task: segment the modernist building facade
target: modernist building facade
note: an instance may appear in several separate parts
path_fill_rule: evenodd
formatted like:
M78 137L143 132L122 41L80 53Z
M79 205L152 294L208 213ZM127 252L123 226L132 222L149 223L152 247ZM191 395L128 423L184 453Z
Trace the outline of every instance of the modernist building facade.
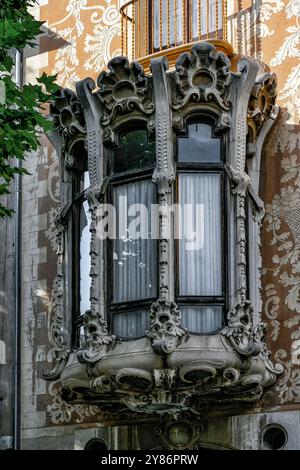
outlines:
M49 22L36 50L24 51L24 72L33 76L44 70L57 71L62 90L50 107L55 130L44 139L38 152L26 161L32 175L23 179L20 197L10 196L18 209L18 217L1 225L4 239L2 284L1 391L1 445L49 449L299 449L299 314L299 151L297 103L298 72L296 43L298 22L297 2L259 2L252 4L190 0L138 1L125 2L60 2L57 12L52 8L56 1L42 3L33 13ZM285 24L286 37L278 32L277 24Z

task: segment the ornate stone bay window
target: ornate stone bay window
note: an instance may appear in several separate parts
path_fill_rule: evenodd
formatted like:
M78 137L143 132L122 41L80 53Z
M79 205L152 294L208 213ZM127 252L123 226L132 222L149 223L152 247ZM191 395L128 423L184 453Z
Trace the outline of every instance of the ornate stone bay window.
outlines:
M164 57L151 59L151 73L145 74L141 65L121 57L111 59L107 71L100 74L97 85L90 79L77 83L77 94L65 89L52 107L56 130L53 137L59 152L61 165L61 206L58 221L58 272L50 334L56 351L54 368L45 375L50 380L60 378L65 400L75 403L93 403L109 414L109 423L119 423L128 418L133 422L143 416L190 411L196 414L207 408L207 403L252 402L260 399L265 388L273 384L282 369L270 362L263 338L266 327L261 321L260 278L260 223L264 212L263 203L258 196L261 152L265 137L275 118L276 78L272 73L258 74L258 64L246 58L235 59L237 66L232 72L230 58L209 42L202 41L178 57L175 68L170 70ZM135 240L129 236L99 237L99 223L107 214L108 203L115 208L113 231L118 232L125 219L126 207L122 205L125 197L129 206L140 203L147 209L154 205L158 208L155 217L158 236ZM177 217L171 216L167 209L175 204L176 208L189 207ZM150 226L150 211L140 215L141 225Z

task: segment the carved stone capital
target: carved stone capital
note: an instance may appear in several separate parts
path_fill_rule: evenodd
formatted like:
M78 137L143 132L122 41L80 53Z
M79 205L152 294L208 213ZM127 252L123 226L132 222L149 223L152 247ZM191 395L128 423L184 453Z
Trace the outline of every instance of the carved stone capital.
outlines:
M222 334L226 337L233 348L240 354L246 356L259 354L261 350L261 341L253 335L253 307L249 301L246 301L242 304L238 304L227 314L228 325L222 330Z
M107 323L102 316L97 313L93 313L91 310L87 310L83 317L83 323L85 340L84 344L77 354L79 362L88 363L94 363L98 361L102 356L105 350L105 346L109 344L114 338L114 336L109 336L107 328Z
M247 119L249 130L249 145L253 145L256 141L265 122L269 118L273 116L275 109L275 104L277 93L277 76L273 73L264 73L256 78L251 94L248 107L248 115Z
M230 179L232 187L232 193L239 196L244 197L246 196L249 187L251 183L251 179L250 178L245 171L240 171L233 168L230 164L226 163L225 166L226 171Z
M150 329L148 336L150 340L154 351L159 354L170 354L176 347L179 337L183 336L186 332L180 327L181 313L175 302L171 302L164 300L158 300L152 304L150 310Z
M273 365L269 358L270 353L263 339L267 329L266 323L260 322L256 325L253 324L254 312L253 307L249 301L246 301L242 304L238 304L229 312L227 317L228 321L228 325L221 332L227 339L231 346L242 356L254 356L259 355L263 361L266 368L272 375L270 378L271 383L275 380L274 376L279 375L282 371L282 367L278 364Z

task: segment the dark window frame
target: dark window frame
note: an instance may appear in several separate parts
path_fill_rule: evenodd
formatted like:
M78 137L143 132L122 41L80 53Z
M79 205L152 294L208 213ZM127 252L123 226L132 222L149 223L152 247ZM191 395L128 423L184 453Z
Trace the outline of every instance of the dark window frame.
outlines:
M178 175L191 173L200 174L220 174L220 183L221 189L220 194L221 198L220 202L221 216L221 243L222 257L221 261L222 279L222 296L184 296L179 294L179 240L175 240L175 297L179 308L183 306L215 306L222 305L222 324L219 329L211 332L191 332L199 336L207 335L213 335L222 329L225 323L225 314L228 307L228 256L227 252L228 242L227 219L227 205L226 201L227 185L227 178L225 169L226 157L224 137L216 132L216 121L213 117L201 114L197 114L186 119L184 130L176 135L175 155L176 167L175 202L179 204L179 180ZM189 126L196 123L201 124L208 124L211 128L212 132L211 137L220 139L220 162L214 162L210 163L206 162L179 162L179 147L178 142L179 138L189 138Z
M113 188L127 183L131 183L135 181L151 180L156 161L147 168L143 169L135 169L113 174L113 169L114 165L113 160L113 153L118 144L118 136L128 133L134 130L143 130L147 132L148 139L152 140L146 128L146 122L135 122L121 127L116 131L117 137L117 142L115 146L111 148L108 154L108 174L109 181L107 195L107 203L112 205L113 199ZM152 303L157 299L158 291L158 282L155 296L150 298L124 302L113 302L113 244L113 240L107 238L106 243L106 259L108 260L106 269L107 285L109 286L106 305L106 316L110 331L114 332L114 316L119 313L123 313L141 310L149 310ZM128 342L142 338L146 336L146 331L144 335L130 338L126 338L122 337L122 341ZM159 263L157 262L155 275L158 281L159 269ZM157 241L156 249L157 261L159 255L159 245ZM158 203L157 191L155 186L155 203Z
M71 344L74 349L78 349L80 346L80 329L83 325L83 312L80 311L80 255L80 216L81 206L87 199L88 188L84 189L81 189L81 184L83 187L84 175L88 170L86 164L83 168L72 170L72 200L68 209L67 217L68 219L68 227L72 228L67 232L71 239L72 240L68 240L70 247L71 261L69 264L71 271L71 280L72 290L71 299L72 325Z

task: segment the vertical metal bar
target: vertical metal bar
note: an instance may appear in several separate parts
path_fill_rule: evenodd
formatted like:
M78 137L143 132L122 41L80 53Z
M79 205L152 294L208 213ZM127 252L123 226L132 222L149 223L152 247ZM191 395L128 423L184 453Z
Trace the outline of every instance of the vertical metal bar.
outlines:
M148 14L149 16L148 7L148 0L145 0L145 10L144 21L145 39L145 55L147 55L149 51L148 50L148 44L149 26L149 21ZM141 37L140 39L142 39Z
M136 52L136 58L140 57L141 56L140 49L141 51L140 33L139 35L140 27L140 0L137 0L136 14L136 18L135 22L136 26L135 36L135 40L136 48L135 46Z
M151 24L152 34L151 49L151 53L153 53L155 48L154 46L155 40L155 27L154 22L155 22L154 1L152 1L151 6Z
M132 35L131 56L131 60L134 60L135 58L135 2L133 2L131 6L132 14Z
M125 15L125 56L128 56L128 21L127 14L127 10L126 8Z
M177 25L177 0L174 0L174 44L176 47L177 43L178 36Z
M162 16L163 18L162 11L162 0L160 0L159 3L159 28L160 36L159 34L160 40L160 44L159 49L161 50L163 46L162 41Z
M20 394L20 373L21 375L20 364L21 359L20 352L20 338L21 316L21 243L22 239L21 230L22 220L21 215L22 193L22 184L21 175L17 174L15 177L15 192L16 196L15 209L16 215L14 236L15 250L15 293L16 297L15 304L14 335L14 405L13 432L14 440L13 444L15 450L20 449ZM15 58L15 82L21 91L23 88L24 69L23 54L23 50L17 50ZM16 161L16 165L20 170L22 167L22 161L18 158Z
M215 18L216 24L215 37L217 40L218 36L218 2L219 4L218 0L215 0L216 4L215 2L215 14L216 20Z
M202 35L201 20L201 0L198 0L198 37L200 40Z
M193 38L192 20L193 20L192 10L193 4L193 0L187 0L187 16L188 14L187 23L188 28L187 31L187 42L191 42Z
M209 38L209 0L206 0L206 20L207 34L207 38Z
M121 54L124 55L124 19L122 13L121 14Z
M183 39L183 43L187 42L186 41L186 37L187 37L186 33L187 31L187 27L185 15L185 0L182 0L182 15L183 33L182 32Z
M227 41L227 0L223 0L224 4L224 20L223 18L224 24L224 40Z
M170 47L170 2L171 1L167 0L167 7L166 5L167 11L167 47Z

